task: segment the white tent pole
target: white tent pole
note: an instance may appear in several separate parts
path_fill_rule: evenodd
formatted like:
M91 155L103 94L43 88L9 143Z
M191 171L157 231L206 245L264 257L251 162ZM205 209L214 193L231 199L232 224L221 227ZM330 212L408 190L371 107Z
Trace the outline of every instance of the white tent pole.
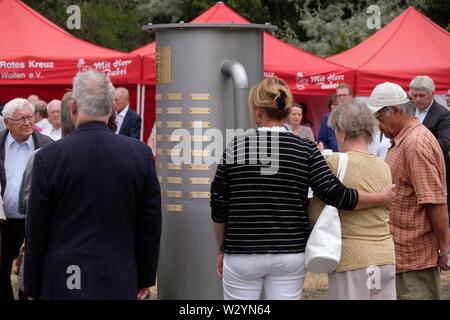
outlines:
M140 84L137 84L137 95L136 100L137 98L136 105L136 111L138 114L139 115L141 114L140 105Z

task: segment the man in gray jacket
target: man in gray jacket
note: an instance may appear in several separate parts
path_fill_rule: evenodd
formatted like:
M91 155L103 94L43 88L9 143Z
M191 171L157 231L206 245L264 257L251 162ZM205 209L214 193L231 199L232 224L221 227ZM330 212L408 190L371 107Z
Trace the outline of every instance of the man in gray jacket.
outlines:
M18 212L18 206L19 191L23 175L28 159L34 152L37 149L52 142L51 139L38 133L34 129L34 106L25 99L16 98L6 104L2 112L7 130L0 132L0 175L1 193L3 200L5 213L7 220L0 225L1 231L1 251L0 274L0 301L9 301L13 300L13 295L10 278L12 263L18 253L24 238L25 227L24 216Z

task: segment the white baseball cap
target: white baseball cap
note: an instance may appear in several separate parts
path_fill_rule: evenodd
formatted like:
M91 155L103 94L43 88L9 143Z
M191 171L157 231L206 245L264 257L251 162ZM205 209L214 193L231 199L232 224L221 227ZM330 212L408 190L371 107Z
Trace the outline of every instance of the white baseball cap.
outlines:
M372 113L375 113L385 107L406 104L409 100L406 92L397 84L389 82L384 82L384 83L377 85L373 90L370 97L369 96L368 106Z

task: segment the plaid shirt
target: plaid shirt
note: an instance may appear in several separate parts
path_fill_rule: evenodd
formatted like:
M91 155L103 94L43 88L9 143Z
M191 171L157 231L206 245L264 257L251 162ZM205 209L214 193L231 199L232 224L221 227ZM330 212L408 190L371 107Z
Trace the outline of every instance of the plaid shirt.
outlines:
M446 178L444 158L439 144L431 132L416 119L403 128L393 140L385 160L390 167L393 177L393 181L397 186L397 196L390 212L390 223L395 245L396 257L396 269L398 273L413 270L419 270L436 267L438 260L438 247L436 238L433 232L430 219L425 209L425 204L446 204Z

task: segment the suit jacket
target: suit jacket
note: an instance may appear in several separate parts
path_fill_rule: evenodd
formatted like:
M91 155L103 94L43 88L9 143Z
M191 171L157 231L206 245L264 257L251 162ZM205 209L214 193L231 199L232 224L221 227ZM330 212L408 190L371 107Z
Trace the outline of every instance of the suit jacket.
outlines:
M122 135L132 137L137 139L140 140L141 124L141 119L139 115L135 112L129 108L126 114L118 134Z
M135 139L114 134L104 123L90 122L79 125L73 134L52 144L36 153L33 169L26 224L26 248L24 278L26 295L48 299L136 299L138 289L155 285L161 230L161 200L159 183L156 175L152 151L148 146Z
M4 164L5 158L5 144L6 140L9 130L7 129L0 132L0 173L1 193L2 197L5 191L6 183L6 176ZM35 146L35 150L36 150L46 145L50 144L53 140L47 136L43 135L36 131L34 131L32 135Z
M423 121L423 125L425 125L433 134L436 138L444 154L445 163L446 167L446 172L447 190L450 186L450 159L449 155L450 149L450 112L447 108L433 100L433 103L428 111L426 116ZM447 197L449 200L449 192Z

